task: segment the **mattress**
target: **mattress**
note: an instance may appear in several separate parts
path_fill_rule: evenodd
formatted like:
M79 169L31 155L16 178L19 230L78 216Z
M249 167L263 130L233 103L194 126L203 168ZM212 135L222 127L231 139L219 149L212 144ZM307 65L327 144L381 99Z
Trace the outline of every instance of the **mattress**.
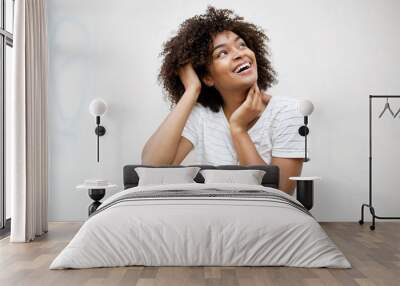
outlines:
M277 266L351 268L350 263L313 217L297 200L283 192L273 188L255 185L229 184L207 184L191 183L185 184L139 186L122 191L106 199L98 209L82 226L75 236L50 265L50 269L113 267L137 265L152 266Z

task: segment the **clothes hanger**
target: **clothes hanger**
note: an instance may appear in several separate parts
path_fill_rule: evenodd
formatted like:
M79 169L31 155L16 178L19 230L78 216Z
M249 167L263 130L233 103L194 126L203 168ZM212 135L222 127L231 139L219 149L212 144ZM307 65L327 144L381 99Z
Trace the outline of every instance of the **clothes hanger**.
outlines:
M400 107L399 110L395 113L394 117L395 119L400 112ZM399 115L399 117L400 117L400 116Z
M385 99L387 100L383 110L379 116L379 118L381 118L387 109L388 111L389 109L389 111L392 115L394 118L395 116L393 112L390 107L388 100L388 98ZM398 111L396 114L397 116Z

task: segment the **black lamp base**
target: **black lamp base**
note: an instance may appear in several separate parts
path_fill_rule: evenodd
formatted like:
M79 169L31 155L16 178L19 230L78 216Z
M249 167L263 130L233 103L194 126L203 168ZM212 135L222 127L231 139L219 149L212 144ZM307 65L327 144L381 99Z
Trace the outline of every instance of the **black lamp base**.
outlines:
M313 206L313 180L298 180L297 183L297 187L296 192L297 200L300 201L307 210L311 210Z
M305 126L301 126L298 131L299 131L299 134L304 137L305 135L306 137L309 133L309 129L308 127L304 125Z
M105 189L89 189L88 192L89 196L94 202L89 206L88 211L89 216L94 212L97 210L97 209L101 204L100 200L105 196Z
M95 134L99 136L101 136L105 135L106 131L106 129L102 126L100 125L96 127L95 130Z

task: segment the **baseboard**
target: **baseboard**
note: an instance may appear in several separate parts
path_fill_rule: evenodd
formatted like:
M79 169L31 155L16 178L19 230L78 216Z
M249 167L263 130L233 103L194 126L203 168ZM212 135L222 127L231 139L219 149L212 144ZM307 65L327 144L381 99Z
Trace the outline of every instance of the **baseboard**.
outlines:
M1 228L0 231L0 239L2 239L10 235L11 223L11 218L10 218L6 219L6 220L4 228Z

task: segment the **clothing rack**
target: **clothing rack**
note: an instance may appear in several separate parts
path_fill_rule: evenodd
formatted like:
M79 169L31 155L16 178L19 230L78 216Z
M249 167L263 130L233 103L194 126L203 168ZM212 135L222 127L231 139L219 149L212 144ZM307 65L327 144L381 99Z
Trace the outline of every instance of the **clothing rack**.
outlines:
M362 204L361 209L361 220L360 218L359 223L361 226L364 222L364 207L368 207L372 216L372 224L370 227L371 231L375 229L375 219L400 219L400 217L384 217L376 215L375 210L372 203L372 100L375 98L384 98L387 100L390 98L400 98L400 95L369 95L369 204ZM385 104L385 109L383 110L386 110L386 106ZM398 113L397 111L396 116ZM396 117L395 115L394 118Z

